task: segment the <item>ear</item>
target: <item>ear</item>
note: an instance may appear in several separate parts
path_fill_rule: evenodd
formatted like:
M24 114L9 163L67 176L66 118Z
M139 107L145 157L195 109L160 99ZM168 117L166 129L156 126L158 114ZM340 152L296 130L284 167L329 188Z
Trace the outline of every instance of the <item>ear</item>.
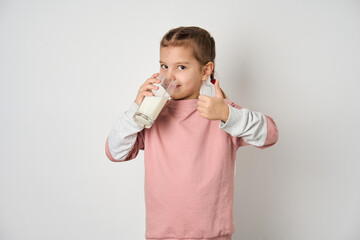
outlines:
M209 78L214 68L214 63L212 62L208 62L204 67L203 65L202 72L202 81L204 81L208 78Z

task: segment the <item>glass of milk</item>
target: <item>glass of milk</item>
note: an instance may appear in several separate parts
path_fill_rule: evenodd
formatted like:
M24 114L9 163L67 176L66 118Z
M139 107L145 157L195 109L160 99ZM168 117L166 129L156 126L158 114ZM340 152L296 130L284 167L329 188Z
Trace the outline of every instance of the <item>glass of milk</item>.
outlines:
M153 85L160 87L156 91L155 89L151 89L154 95L152 96L145 96L136 113L134 114L133 119L140 125L146 128L150 128L167 102L175 88L176 88L176 84L173 79L169 79L164 75L160 75L156 78L162 81L160 84L154 83Z

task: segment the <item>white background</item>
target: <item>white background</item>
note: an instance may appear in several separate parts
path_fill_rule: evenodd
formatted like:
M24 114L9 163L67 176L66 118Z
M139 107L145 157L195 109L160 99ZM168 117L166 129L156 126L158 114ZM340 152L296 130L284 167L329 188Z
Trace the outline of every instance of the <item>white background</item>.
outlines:
M145 228L144 175L143 151L133 161L113 164L105 155L105 141L112 126L135 98L139 87L148 77L159 70L159 41L170 28L193 25L203 27L212 34L216 42L216 75L223 90L237 104L273 117L279 129L280 137L276 146L263 150L250 146L239 149L237 159L234 207L236 231L233 240L360 240L360 153L359 149L360 97L360 1L323 1L315 0L293 1L133 1L63 1L31 1L1 0L0 6L0 240L38 239L88 239L144 239Z

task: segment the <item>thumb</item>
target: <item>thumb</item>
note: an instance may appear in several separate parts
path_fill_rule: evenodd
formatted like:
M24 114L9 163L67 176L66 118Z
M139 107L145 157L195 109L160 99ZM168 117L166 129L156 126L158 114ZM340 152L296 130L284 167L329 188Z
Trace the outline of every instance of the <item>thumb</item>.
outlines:
M223 95L219 85L219 81L214 79L215 81L215 93L216 97L221 98L223 99Z

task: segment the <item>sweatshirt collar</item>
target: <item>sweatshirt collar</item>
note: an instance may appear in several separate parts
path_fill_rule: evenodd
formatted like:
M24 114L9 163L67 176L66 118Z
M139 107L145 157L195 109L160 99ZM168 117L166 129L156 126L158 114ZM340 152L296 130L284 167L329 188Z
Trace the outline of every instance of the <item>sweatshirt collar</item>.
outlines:
M197 107L197 103L198 99L194 99L178 100L170 99L167 105L170 108L195 108Z

